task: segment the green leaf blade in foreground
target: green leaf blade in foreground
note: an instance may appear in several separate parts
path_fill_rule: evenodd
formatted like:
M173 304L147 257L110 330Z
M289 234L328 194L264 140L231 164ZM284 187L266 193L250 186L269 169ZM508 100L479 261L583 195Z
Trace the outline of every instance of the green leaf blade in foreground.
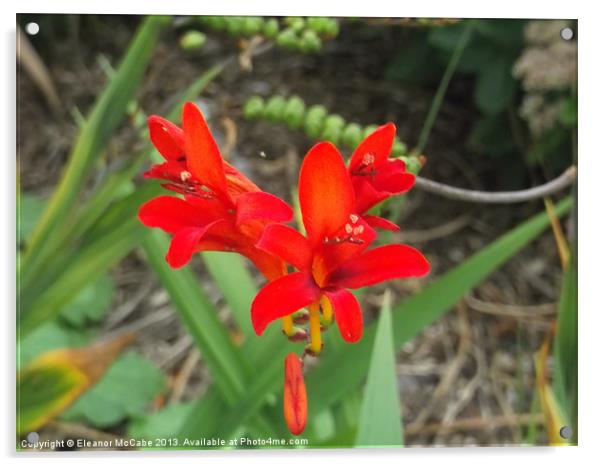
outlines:
M225 327L218 318L216 310L201 290L194 273L187 267L176 270L170 268L165 261L164 255L169 246L169 240L165 233L155 230L147 232L143 240L143 247L149 262L185 323L197 346L201 351L210 369L213 376L224 395L226 399L234 400L245 390L245 367L238 351L231 339Z
M126 198L114 202L116 194L121 183L128 183L144 159L138 155L128 166L113 175L81 209L80 213L68 227L69 233L63 235L61 244L51 247L46 261L39 262L43 267L43 271L30 286L25 286L22 279L24 274L30 270L25 266L20 268L18 273L19 321L19 338L28 333L37 326L55 317L66 303L74 297L77 292L97 279L108 269L139 244L144 228L137 218L136 213L140 205L153 196L161 193L160 185L153 183L145 183ZM191 84L179 97L170 115L176 115L184 101L194 99L223 69L223 64L211 68ZM76 239L80 240L82 235L85 242L79 249L73 249L72 243ZM150 160L154 149L144 152L146 160Z
M547 214L543 212L519 225L447 273L417 295L395 306L393 313L394 343L397 349L446 312L468 291L473 288L543 232L549 225ZM369 362L369 349L374 345L375 327L371 325L365 329L364 336L359 343L345 346L337 350L325 351L318 366L307 375L306 382L309 399L308 407L310 419L354 390L364 378ZM235 406L229 410L215 406L219 397L214 398L211 408L221 413L221 419L236 418L239 425L258 412L265 401L267 393L279 393L281 381L281 359L265 359L260 376L248 388ZM196 407L179 433L185 436L195 436L198 424L193 421L198 414ZM556 206L556 213L560 217L568 213L572 205L572 198L566 198ZM216 427L225 438L235 433L231 424L227 429L223 423ZM208 408L202 398L197 405L200 411Z
M235 320L245 337L249 337L254 335L254 331L251 324L250 311L252 301L257 292L257 288L250 274L246 268L242 257L236 254L220 252L206 252L201 255L204 262L226 300Z
M365 388L356 442L356 446L368 447L387 446L403 446L403 436L401 418L401 409L397 384L395 365L395 351L393 339L390 296L387 292L380 315Z
M65 222L78 200L79 194L95 161L100 155L110 136L122 120L128 104L136 89L150 60L156 42L162 29L166 24L166 17L152 16L143 21L128 49L113 79L97 100L84 127L80 133L71 152L67 166L59 184L32 234L20 268L22 286L27 287L41 269L41 265L46 256L62 233Z
M577 323L578 319L577 302L577 276L576 257L573 251L568 269L565 271L559 305L557 324L557 331L554 342L554 391L575 432L577 424L577 369L578 364L577 343Z

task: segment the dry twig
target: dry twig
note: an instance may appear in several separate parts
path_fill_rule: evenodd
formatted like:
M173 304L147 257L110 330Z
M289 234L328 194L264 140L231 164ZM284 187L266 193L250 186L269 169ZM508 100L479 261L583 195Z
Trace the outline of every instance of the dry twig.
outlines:
M464 189L450 186L420 177L416 177L416 187L427 192L451 199L461 201L477 203L496 204L505 204L525 202L545 197L561 191L569 186L575 181L577 174L577 168L573 165L566 170L562 175L542 185L524 190L516 191L489 192Z

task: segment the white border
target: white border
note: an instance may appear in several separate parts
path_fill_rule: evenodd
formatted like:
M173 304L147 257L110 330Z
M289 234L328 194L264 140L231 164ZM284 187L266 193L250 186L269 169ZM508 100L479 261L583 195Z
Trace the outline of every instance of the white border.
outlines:
M307 0L291 3L263 0L240 2L224 0L209 2L138 0L105 0L93 4L79 0L62 0L58 2L23 0L11 6L2 1L3 57L4 71L1 75L4 107L1 116L0 129L4 143L2 195L3 201L2 255L5 265L0 283L2 287L5 340L2 345L6 350L4 379L1 388L5 406L2 427L2 449L10 464L20 459L20 464L28 464L41 456L14 454L14 308L15 304L14 223L14 201L15 101L14 14L18 12L138 14L148 13L195 14L238 14L368 16L500 17L579 18L579 250L579 310L579 362L580 446L571 448L407 449L403 451L387 450L341 450L294 452L270 451L236 452L182 452L177 454L161 452L119 454L50 454L43 457L43 462L100 464L124 458L131 464L164 465L166 459L176 457L179 464L197 464L205 460L239 464L306 464L317 460L321 462L343 460L347 463L364 463L373 459L385 463L454 464L488 466L507 465L520 459L548 464L588 464L589 455L595 458L601 430L599 422L601 388L600 379L600 335L602 328L599 288L600 238L599 222L602 196L599 178L602 171L601 161L600 114L602 103L600 98L601 74L599 55L600 35L600 17L590 2L562 1L533 2L510 0L502 2L476 2L467 0L403 2L376 0L354 4Z

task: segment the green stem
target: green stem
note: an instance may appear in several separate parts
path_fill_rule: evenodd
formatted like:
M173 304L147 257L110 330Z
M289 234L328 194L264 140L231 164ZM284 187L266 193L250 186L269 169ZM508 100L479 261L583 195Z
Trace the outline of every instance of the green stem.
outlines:
M432 102L419 137L418 143L415 149L416 153L421 154L425 147L435 120L439 112L441 105L449 84L454 74L460 59L470 38L474 23L469 21L458 41L442 78Z

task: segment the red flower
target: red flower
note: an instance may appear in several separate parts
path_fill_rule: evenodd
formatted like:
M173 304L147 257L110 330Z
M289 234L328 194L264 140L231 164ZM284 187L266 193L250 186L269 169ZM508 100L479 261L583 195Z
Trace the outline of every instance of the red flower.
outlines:
M196 169L208 161L202 157L198 157L198 154L209 153L208 158L215 162L217 157L221 160L229 194L234 197L245 192L255 192L261 190L253 182L226 161L222 160L218 148L200 111L191 102L184 105L184 113L198 113L201 118L195 118L189 131L193 131L197 133L196 155L192 157L186 156L186 144L184 131L176 125L157 115L150 116L147 121L151 141L157 150L166 159L164 163L154 165L143 175L147 178L163 179L169 181L162 185L168 189L184 194L199 194L204 195L203 181L195 175Z
M270 280L281 276L287 270L282 260L255 247L266 225L273 222L284 222L292 219L292 209L277 197L262 191L234 168L224 161L201 113L192 103L186 103L183 110L183 131L171 123L156 116L148 119L152 142L166 159L165 163L153 167L146 176L168 179L167 188L185 194L185 199L168 196L159 196L140 207L139 216L142 223L150 227L158 227L173 235L166 259L172 267L177 268L186 264L195 252L213 250L237 252L249 258Z
M307 306L310 310L310 320L311 350L317 354L320 350L320 304L322 307L322 318L328 322L332 319L333 310L342 337L349 342L355 342L361 338L363 326L359 303L347 288L354 289L392 279L426 275L429 270L429 264L419 251L404 245L388 245L365 251L376 236L374 231L355 211L355 202L352 182L341 155L331 143L319 143L310 150L304 159L299 178L299 197L302 216L307 233L307 238L290 227L276 224L267 226L257 247L280 257L299 270L267 284L254 299L251 310L252 323L257 334L261 334L270 322Z
M289 353L285 359L285 374L283 399L284 417L290 432L294 435L300 435L305 429L307 417L307 397L305 384L302 369L302 362L297 355L293 353Z
M392 122L378 128L364 139L355 150L350 160L349 169L356 197L356 210L362 215L375 205L393 195L407 192L414 184L416 178L413 174L406 172L405 164L401 159L388 159L395 137L396 128ZM385 219L365 214L364 219L372 226L391 230L398 230L398 226Z

